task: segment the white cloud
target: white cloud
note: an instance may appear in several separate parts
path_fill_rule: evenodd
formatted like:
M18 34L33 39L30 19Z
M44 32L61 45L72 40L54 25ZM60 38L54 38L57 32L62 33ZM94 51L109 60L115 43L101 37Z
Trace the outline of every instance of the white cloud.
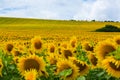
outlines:
M74 19L82 19L87 20L85 19L93 20L91 19L100 20L120 20L120 4L119 6L120 0L98 0L88 5L88 3L86 3L82 6L82 10L78 11L74 16Z
M99 20L120 20L120 4L119 6L120 0L0 0L0 16L24 17L32 17L36 18L51 19L70 19L87 20L94 20L92 19Z

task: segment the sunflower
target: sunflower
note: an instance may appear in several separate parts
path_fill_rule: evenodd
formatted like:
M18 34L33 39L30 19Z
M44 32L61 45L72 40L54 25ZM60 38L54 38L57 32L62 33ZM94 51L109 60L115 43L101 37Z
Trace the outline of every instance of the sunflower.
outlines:
M68 47L68 42L62 42L60 46L62 48L63 48L67 49Z
M63 58L69 59L67 58L72 57L74 56L72 49L62 49L62 54Z
M59 53L61 56L62 53L62 49L60 48L61 47L57 48L58 55Z
M108 74L114 77L119 78L120 78L120 60L116 60L115 58L111 56L112 57L109 57L102 61L103 68L105 69Z
M11 53L12 49L13 51L14 46L12 42L7 42L5 45L5 50L7 53Z
M13 60L15 64L17 64L20 57L16 56L12 58L14 59Z
M97 57L99 60L100 61L104 59L105 59L106 56L110 53L116 50L117 49L117 45L116 47L115 43L112 43L108 40L104 41L103 41L99 43L98 44L95 48L95 52Z
M3 66L2 59L0 59L0 76L2 76L2 72Z
M35 79L39 76L37 74L39 73L34 69L28 71L27 72L26 70L24 76L25 80L37 80Z
M83 42L82 44L82 48L83 50L93 52L94 48L90 43L86 41L87 42Z
M73 36L70 41L70 45L73 49L74 48L77 46L77 38L74 36Z
M57 70L56 74L58 74L63 71L67 69L71 69L72 71L72 73L65 77L67 78L64 80L74 80L78 77L79 73L79 69L78 68L75 64L71 63L71 61L70 60L62 59L58 61L57 64L57 68L56 72ZM63 75L62 77L64 77Z
M47 57L48 62L52 65L56 65L57 62L59 58L59 55L57 54L51 54L48 56Z
M82 61L78 60L74 57L70 57L69 59L79 68L79 76L81 76L85 75L89 72L89 68L90 69L88 64Z
M50 53L54 53L55 52L55 48L56 48L54 44L49 44L48 47L48 52Z
M17 63L18 69L21 73L23 76L25 72L25 71L33 69L35 69L41 76L44 71L45 73L45 65L46 65L43 59L43 57L39 57L35 55L30 55L28 56L19 58L18 61L18 65Z
M114 40L116 44L120 45L120 36L116 36L115 38L114 36Z
M33 48L36 50L38 50L38 51L42 49L43 44L41 38L42 37L33 37L35 38L31 39L32 47Z
M89 53L88 56L89 61L91 64L91 68L97 68L98 66L98 60L94 53Z
M19 56L23 54L21 52L17 50L13 50L12 53L13 56L16 57L14 56Z
M23 45L18 45L17 47L18 51L23 52L21 53L25 53L26 49L27 48Z

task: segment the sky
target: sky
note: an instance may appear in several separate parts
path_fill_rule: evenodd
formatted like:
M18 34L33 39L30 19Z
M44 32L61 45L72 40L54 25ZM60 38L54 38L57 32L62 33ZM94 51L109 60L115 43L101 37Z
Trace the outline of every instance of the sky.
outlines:
M3 17L13 17L30 18L48 19L52 19L69 20L97 20L102 21L107 20L116 21L120 21L120 0L0 0L0 16Z

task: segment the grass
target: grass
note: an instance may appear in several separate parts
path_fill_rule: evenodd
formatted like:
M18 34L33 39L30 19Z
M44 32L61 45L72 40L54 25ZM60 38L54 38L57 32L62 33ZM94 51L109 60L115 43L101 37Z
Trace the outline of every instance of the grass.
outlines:
M12 18L4 17L0 17L0 29L16 30L31 30L35 29L39 30L37 29L50 30L74 30L89 31L94 31L96 29L103 27L107 24L115 25L119 27L120 27L120 23L118 22L94 22L84 21L80 21L64 20L51 20L37 19L33 19L17 18Z

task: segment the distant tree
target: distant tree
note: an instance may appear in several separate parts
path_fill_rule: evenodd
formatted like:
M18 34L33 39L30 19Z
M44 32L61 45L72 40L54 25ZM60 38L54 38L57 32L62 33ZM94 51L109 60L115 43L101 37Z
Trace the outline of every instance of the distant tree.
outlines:
M92 22L95 22L95 20L92 20Z
M105 25L105 27L95 30L97 32L120 32L120 28L116 27L118 26L110 25Z

